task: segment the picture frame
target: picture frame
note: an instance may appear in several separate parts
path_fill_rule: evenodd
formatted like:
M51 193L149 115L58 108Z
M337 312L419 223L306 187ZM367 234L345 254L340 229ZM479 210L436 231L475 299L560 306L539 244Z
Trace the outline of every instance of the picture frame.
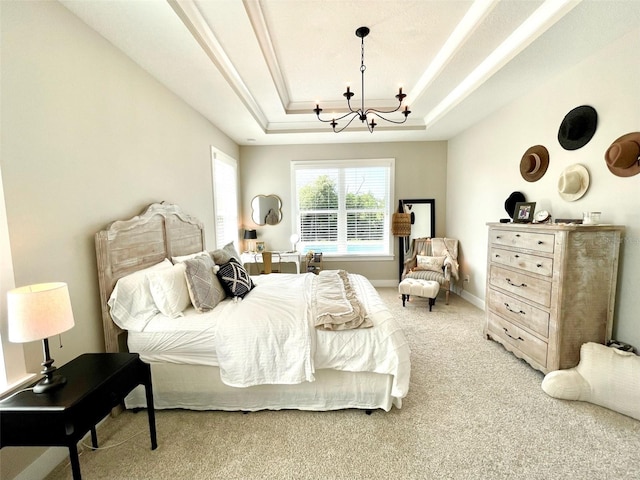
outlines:
M256 252L260 253L265 251L265 243L262 241L257 241L255 244Z
M535 209L536 202L516 202L513 218L513 223L531 223L534 217Z

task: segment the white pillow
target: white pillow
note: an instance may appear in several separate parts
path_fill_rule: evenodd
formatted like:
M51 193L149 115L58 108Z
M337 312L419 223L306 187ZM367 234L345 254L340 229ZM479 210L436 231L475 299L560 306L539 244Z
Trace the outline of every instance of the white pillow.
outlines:
M180 256L171 257L171 260L173 264L177 264L196 257L200 255L210 255L208 251L200 251L202 252L198 252L191 254Z
M443 267L446 256L427 256L417 255L417 263L416 270L424 270L437 272L442 273L443 271Z
M118 280L110 297L107 303L110 308L110 313L113 320L120 328L127 330L142 331L150 319L159 312L151 294L147 274L152 271L171 268L173 264L167 258L164 261L142 270L133 273Z
M149 282L150 291L156 306L163 315L172 318L183 317L183 312L191 303L187 286L184 274L185 270L185 263L178 263L170 268L149 272L147 275Z

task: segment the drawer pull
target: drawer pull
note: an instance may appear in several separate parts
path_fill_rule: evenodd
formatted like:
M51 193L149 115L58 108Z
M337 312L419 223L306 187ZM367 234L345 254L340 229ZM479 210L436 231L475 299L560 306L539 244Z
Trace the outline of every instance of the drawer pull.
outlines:
M499 235L498 236L497 234L496 239L500 239L503 237Z
M527 285L523 283L522 283L519 285L513 283L510 279L511 278L507 278L505 279L508 284L515 287L527 287Z
M542 245L544 242L540 240L536 243L539 245Z
M515 254L517 255L514 255L515 258L520 258L519 255Z
M507 328L503 327L503 329L506 335L511 338L515 340L524 341L524 339L520 337L514 337L508 333L508 332Z
M539 263L535 266L539 267L537 268L541 268L543 265Z
M518 311L511 309L509 304L505 302L504 304L507 310L513 313L524 315L527 313L523 311L522 310Z
M500 258L500 255L499 254L495 254L495 258Z
M520 234L516 234L515 236L519 238L520 236Z

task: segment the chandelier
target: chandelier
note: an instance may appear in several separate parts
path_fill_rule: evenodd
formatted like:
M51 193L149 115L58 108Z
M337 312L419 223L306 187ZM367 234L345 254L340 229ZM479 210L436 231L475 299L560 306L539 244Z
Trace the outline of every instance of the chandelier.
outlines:
M317 103L313 110L321 122L330 123L335 133L340 133L352 123L354 119L358 118L361 122L366 124L371 133L376 125L374 116L391 123L400 124L405 123L410 112L407 105L401 112L404 117L402 120L393 120L383 116L401 110L403 99L407 96L402 91L402 87L400 87L398 93L395 97L398 101L398 106L392 110L380 110L373 108L365 109L364 102L364 75L366 68L364 64L364 38L370 33L370 29L366 26L362 26L355 31L356 36L361 39L361 65L360 69L361 75L361 108L356 110L353 109L350 102L355 93L350 91L350 86L347 86L346 92L342 94L347 100L347 104L349 112L342 116L331 120L323 120L320 116L322 110ZM336 130L339 121L348 118L347 124Z

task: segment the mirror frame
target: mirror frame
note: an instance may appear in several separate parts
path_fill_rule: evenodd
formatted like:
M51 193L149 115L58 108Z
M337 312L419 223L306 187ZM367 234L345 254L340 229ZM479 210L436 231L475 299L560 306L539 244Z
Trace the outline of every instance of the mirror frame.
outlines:
M400 199L399 201L398 212L403 212L403 205L408 204L426 204L430 205L430 237L435 237L435 199ZM399 281L401 280L404 266L405 257L410 247L410 237L403 237L399 237Z
M266 195L259 194L259 195L254 196L251 202L251 210L252 208L251 217L252 221L257 225L261 226L268 225L275 225L279 224L282 220L282 202L280 198L276 195L272 194ZM271 223L266 221L266 214L264 220L259 208L255 203L260 201L260 199L273 199L277 206L277 213L278 217L277 222Z

